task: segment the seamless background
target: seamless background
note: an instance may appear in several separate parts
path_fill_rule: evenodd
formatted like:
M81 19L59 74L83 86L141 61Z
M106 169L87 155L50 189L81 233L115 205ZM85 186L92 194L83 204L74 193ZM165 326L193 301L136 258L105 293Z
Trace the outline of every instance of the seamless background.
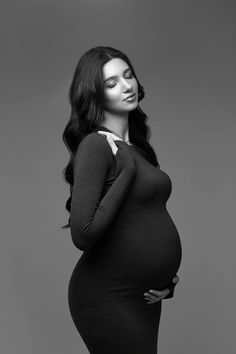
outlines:
M151 142L157 154L162 168L172 178L173 188L167 207L180 233L183 249L183 258L174 299L164 300L159 335L159 354L171 353L182 354L233 354L235 350L235 198L235 111L235 75L236 71L235 24L235 2L228 0L178 0L132 0L66 0L29 0L1 1L0 20L0 37L1 63L0 67L1 123L0 135L1 153L1 243L0 352L4 354L80 353L84 354L88 352L75 328L69 313L67 301L67 289L71 273L82 252L76 249L71 242L69 231L60 229L69 219L64 207L69 194L69 186L63 181L62 172L70 157L62 139L62 132L69 118L70 109L67 97L70 83L79 57L90 48L99 45L112 46L123 51L129 56L146 91L146 98L139 104L148 116L152 134Z

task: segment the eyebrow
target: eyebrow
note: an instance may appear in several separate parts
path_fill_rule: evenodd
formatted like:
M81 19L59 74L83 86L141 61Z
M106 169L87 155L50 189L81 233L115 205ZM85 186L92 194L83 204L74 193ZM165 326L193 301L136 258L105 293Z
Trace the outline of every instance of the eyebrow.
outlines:
M105 80L104 79L104 83L111 79L116 78L117 78L117 75L113 76L110 77ZM131 70L129 66L128 68L127 68L123 71L123 75L126 71Z

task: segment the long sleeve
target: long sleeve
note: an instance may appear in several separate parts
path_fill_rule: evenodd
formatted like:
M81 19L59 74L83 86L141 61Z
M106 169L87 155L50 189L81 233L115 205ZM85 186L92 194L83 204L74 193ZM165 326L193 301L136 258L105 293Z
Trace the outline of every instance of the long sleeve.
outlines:
M91 248L97 240L101 237L111 224L126 196L128 191L132 184L132 181L136 173L135 162L127 144L122 141L115 141L118 148L115 156L117 164L115 180L103 198L102 195L106 178L111 161L111 149L108 143L98 133L91 133L84 138L80 144L75 158L74 167L74 184L72 193L71 210L71 234L74 245L80 250L85 251Z

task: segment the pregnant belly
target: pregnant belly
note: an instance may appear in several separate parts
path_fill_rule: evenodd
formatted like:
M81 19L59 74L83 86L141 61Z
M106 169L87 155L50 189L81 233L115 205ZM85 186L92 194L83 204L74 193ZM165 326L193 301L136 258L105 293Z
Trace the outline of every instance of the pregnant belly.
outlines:
M146 217L144 225L138 217L132 224L124 224L119 226L118 231L114 233L109 233L104 237L104 241L94 249L94 254L97 259L97 265L104 268L104 274L108 274L111 280L125 283L140 287L151 287L158 289L162 289L171 281L173 277L178 271L181 262L182 252L180 237L176 227L167 211L154 218L150 219L148 223Z

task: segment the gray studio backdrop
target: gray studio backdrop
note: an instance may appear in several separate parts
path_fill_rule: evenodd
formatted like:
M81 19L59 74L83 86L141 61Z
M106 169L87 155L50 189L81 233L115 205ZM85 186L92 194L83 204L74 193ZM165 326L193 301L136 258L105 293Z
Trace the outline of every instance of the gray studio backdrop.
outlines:
M159 354L175 353L180 354L233 354L235 350L235 169L235 53L235 1L148 0L144 1L102 0L70 1L2 1L0 14L1 78L1 240L1 307L0 350L1 354L41 354L88 353L70 317L67 299L68 282L74 267L82 253L73 246L69 232L60 228L69 218L64 206L69 194L69 187L62 178L62 171L70 157L60 137L70 115L67 93L78 58L87 50L96 45L114 46L128 54L146 91L146 98L139 104L148 116L152 134L151 140L163 168L172 178L173 188L167 207L180 233L183 247L183 259L179 273L180 279L173 299L164 300L159 335Z

